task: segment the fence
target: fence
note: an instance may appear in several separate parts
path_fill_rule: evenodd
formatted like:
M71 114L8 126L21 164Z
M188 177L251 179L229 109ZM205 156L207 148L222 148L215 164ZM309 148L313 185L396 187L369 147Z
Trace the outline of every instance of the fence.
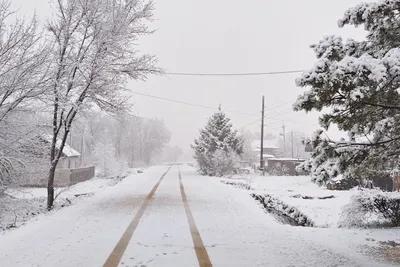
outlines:
M393 178L393 191L400 191L400 174L399 172L395 172L397 173L394 173Z
M73 185L80 182L86 181L94 177L95 173L95 166L91 166L89 167L80 168L72 169L60 169L56 170L54 180L54 186L59 187L68 186ZM40 182L40 186L46 186L47 184L47 177L46 179L42 179Z
M89 167L74 169L70 169L70 183L71 185L88 180L94 177L95 173L95 169L94 165Z

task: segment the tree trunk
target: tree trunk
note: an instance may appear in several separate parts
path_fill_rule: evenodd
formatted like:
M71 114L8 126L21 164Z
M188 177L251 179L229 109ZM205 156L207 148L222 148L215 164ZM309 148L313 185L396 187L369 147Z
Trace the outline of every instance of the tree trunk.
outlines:
M52 209L54 202L54 181L56 168L56 164L52 164L51 168L50 168L48 180L47 193L47 209L50 210Z
M50 210L52 209L54 201L54 181L56 168L58 164L60 157L61 159L62 152L69 134L69 128L67 128L63 134L61 141L60 147L58 149L57 153L54 154L54 158L52 161L51 167L49 173L48 183L47 190L47 209ZM53 144L55 148L55 141ZM54 139L57 140L57 139L58 138Z

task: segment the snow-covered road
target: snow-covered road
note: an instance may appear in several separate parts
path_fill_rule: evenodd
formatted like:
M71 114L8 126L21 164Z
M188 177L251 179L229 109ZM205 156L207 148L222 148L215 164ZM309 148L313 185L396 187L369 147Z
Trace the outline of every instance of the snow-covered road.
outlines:
M360 253L351 241L358 238L351 236L351 232L327 229L294 227L280 224L272 217L265 213L246 192L222 184L213 178L196 176L194 169L188 166L180 166L180 171L190 213L193 215L194 225L190 225L182 198L178 166L173 166L160 183L151 199L147 197L168 167L160 166L148 169L146 173L129 177L119 184L54 213L40 216L20 228L3 233L0 237L0 266L44 266L69 267L86 266L90 267L103 266L112 253L121 253L121 247L115 249L117 244L121 239L129 241L123 247L119 266L139 266L182 267L199 266L198 259L202 241L206 253L213 266L241 266L245 267L262 266L284 267L295 266L364 266L391 266L376 262ZM124 234L138 216L140 218L131 238ZM148 201L142 216L137 215L147 198ZM193 240L197 242L195 251ZM201 266L211 266L206 263Z

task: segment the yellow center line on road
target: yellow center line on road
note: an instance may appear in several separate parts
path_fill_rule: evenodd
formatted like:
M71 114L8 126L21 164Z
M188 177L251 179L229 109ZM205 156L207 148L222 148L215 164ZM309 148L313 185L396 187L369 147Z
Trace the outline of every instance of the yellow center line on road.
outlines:
M185 210L188 221L191 234L196 254L198 261L200 267L211 267L213 266L211 262L208 254L206 249L204 245L200 234L196 226L193 215L192 215L187 199L182 181L180 170L178 165L179 176L180 188L182 198L184 205Z
M170 170L171 166L170 166L165 173L164 173L145 199L142 204L138 211L125 231L117 244L114 249L111 253L103 266L104 267L117 267L122 258L123 255L132 237L134 232L138 225L140 220L142 217L154 194L159 186L161 182L168 172Z

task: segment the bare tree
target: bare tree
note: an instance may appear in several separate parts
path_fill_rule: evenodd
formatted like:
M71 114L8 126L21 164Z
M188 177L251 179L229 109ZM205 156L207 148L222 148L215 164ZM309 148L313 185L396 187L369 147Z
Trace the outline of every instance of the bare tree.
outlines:
M114 167L114 171L120 171L120 168L127 165L131 167L147 165L158 160L157 157L160 156L165 146L170 140L170 133L162 120L156 119L141 118L128 114L120 114L111 117L104 113L91 113L90 119L87 122L88 130L91 134L87 138L88 147L86 152L89 156L92 163L96 163L99 169L105 170L106 165L110 168ZM74 132L81 132L79 129Z
M44 98L49 80L48 72L49 68L49 48L43 40L41 32L38 31L38 23L35 16L30 19L18 18L16 12L11 9L11 2L7 0L0 0L0 129L0 187L10 184L14 181L17 174L22 174L17 170L26 165L21 162L21 149L26 142L31 136L31 132L32 124L21 120L19 115L26 111L32 111L32 107L37 107Z
M53 106L53 133L50 157L51 165L48 180L48 196L47 207L51 210L54 200L54 177L57 164L60 158L69 133L77 113L81 110L96 105L105 110L110 112L123 109L126 105L125 87L128 79L145 79L148 74L160 72L160 70L154 67L155 58L148 55L139 56L135 43L139 36L151 33L145 23L152 18L153 3L140 0L57 0L55 6L55 18L49 22L47 27L55 44L54 58L57 59L54 63ZM58 138L61 140L60 145L56 146Z
M28 21L24 19L15 19L15 12L10 9L10 1L2 0L0 2L0 122L10 113L17 108L22 109L24 105L30 105L41 97L47 88L48 76L48 63L49 49L42 41L41 34L38 30L38 23L35 17Z

